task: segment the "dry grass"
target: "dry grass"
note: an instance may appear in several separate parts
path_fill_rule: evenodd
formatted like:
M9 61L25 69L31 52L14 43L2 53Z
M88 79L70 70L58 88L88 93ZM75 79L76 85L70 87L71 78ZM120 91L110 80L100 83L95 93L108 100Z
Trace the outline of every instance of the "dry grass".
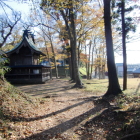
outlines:
M108 84L108 79L102 79L98 80L100 79L96 79L88 80L84 79L82 80L86 87L86 91L92 91L94 93L100 93L104 94L107 90ZM139 83L140 85L140 79L138 78L128 78L127 83L127 90L126 90L123 92L129 94L133 94L135 93L140 94L140 88ZM122 90L123 84L123 79L121 78L119 78L119 82Z

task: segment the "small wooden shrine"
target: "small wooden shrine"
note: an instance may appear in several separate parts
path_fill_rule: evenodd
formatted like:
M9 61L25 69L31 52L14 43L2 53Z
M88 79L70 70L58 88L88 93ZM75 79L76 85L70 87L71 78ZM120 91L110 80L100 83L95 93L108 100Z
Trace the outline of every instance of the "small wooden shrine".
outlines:
M31 83L29 84L38 83L45 83L49 78L50 80L50 71L51 67L49 66L40 65L40 57L41 55L45 56L45 54L35 47L34 35L29 32L29 30L24 30L23 36L21 41L11 50L7 52L6 53L9 59L9 66L11 69L7 74L6 72L5 77L9 82L14 83Z

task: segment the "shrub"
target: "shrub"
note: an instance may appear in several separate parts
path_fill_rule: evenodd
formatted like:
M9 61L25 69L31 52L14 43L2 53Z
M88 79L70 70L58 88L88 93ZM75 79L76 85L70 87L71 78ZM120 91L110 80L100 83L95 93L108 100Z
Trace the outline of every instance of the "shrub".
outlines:
M5 53L1 50L0 51L0 78L3 79L4 79L4 74L9 70L11 69L7 66L5 64L9 62L7 58Z

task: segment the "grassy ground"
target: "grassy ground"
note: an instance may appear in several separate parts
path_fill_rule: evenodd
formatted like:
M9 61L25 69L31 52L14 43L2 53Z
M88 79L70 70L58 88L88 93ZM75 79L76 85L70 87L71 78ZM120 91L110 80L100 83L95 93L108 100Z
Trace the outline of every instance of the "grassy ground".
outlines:
M86 68L85 67L81 67L79 70L82 75L86 75Z
M81 81L85 84L86 88L87 91L91 91L95 93L105 93L107 91L108 83L108 79L102 79L98 80L100 79L96 79L88 80L84 79ZM138 78L128 78L127 85L127 90L124 91L124 93L130 94L134 93L132 94L137 93L139 96L140 92L140 88L139 86L140 82L140 79ZM119 78L119 82L122 90L123 83L123 79L121 78Z

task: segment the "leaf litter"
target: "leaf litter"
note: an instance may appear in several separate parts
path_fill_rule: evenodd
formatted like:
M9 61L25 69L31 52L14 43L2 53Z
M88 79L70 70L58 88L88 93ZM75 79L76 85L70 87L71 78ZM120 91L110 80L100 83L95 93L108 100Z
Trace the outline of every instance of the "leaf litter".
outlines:
M129 134L133 133L140 132L140 115L139 98L136 96L132 98L125 96L119 98L124 98L124 100L122 108L117 110L104 105L103 103L96 104L94 98L94 93L90 92L91 93L84 92L83 90L71 89L69 87L70 85L68 81L61 81L65 87L65 91L58 91L64 88L56 85L58 92L55 89L55 93L58 96L51 96L52 93L47 89L49 86L49 90L58 80L53 80L48 85L44 87L43 95L38 96L34 97L29 96L28 86L26 86L26 94L20 91L19 88L21 87L15 88L6 82L1 84L0 101L0 139L5 140L54 140L88 140L92 139L103 140L118 140L123 137ZM117 107L119 102L115 99L113 102ZM39 90L35 89L36 93L32 93L32 95L36 95ZM45 96L50 96L50 98L40 99ZM123 105L124 107L127 103L127 108L124 109ZM43 90L43 84L41 86L42 90ZM23 92L24 90L23 86L22 88ZM68 87L66 91L66 86Z

